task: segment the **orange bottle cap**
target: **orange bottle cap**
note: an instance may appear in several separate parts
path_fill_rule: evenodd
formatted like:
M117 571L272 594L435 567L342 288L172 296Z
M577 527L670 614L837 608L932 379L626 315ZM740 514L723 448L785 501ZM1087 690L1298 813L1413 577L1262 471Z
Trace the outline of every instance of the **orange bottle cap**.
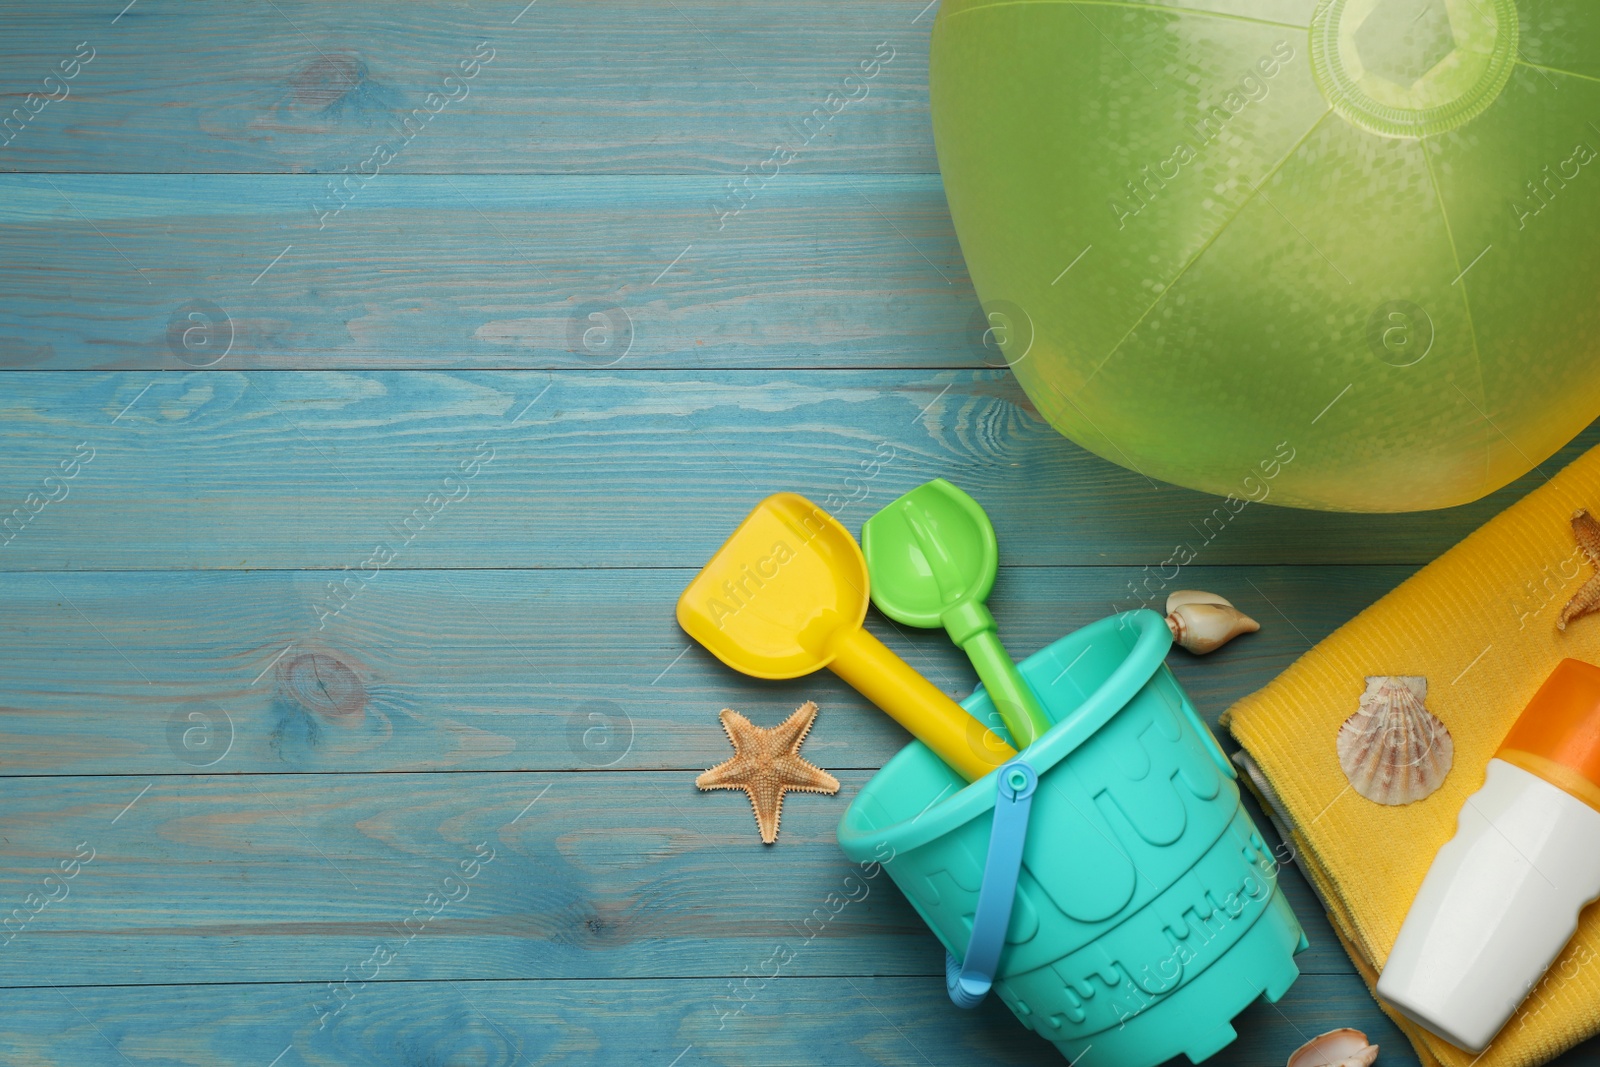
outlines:
M1560 662L1526 706L1497 751L1496 758L1513 763L1600 808L1600 667L1570 658Z

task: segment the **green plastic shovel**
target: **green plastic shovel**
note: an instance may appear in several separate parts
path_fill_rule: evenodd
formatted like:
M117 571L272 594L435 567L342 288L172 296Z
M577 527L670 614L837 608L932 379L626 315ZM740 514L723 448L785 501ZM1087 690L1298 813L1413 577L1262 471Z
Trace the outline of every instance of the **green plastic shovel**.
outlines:
M968 654L1018 750L1027 747L1052 724L998 638L995 619L984 604L996 577L998 556L995 532L980 504L945 479L934 479L892 502L864 524L860 541L868 564L872 601L886 615L899 623L922 628L944 627L952 639Z

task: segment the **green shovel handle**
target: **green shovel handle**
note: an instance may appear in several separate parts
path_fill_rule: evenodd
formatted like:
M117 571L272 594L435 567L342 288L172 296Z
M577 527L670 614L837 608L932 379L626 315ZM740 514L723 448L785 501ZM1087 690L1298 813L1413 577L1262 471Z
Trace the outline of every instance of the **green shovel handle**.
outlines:
M1051 727L1050 722L1032 691L1022 677L1002 645L995 631L991 629L978 633L964 647L1018 749L1024 749Z
M1024 749L1051 727L1052 723L998 638L995 619L982 602L971 601L951 607L945 612L942 621L953 640L967 653L1018 750Z

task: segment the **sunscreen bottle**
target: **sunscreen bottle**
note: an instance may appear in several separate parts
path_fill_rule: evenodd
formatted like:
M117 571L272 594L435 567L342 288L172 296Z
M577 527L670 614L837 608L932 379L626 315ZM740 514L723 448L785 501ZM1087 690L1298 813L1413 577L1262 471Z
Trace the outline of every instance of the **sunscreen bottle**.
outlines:
M1575 931L1581 909L1600 894L1600 667L1568 658L1560 663L1533 697L1488 764L1485 784L1464 803L1454 837L1439 850L1409 911L1377 984L1377 995L1408 1018L1465 1050L1480 1053L1539 982Z

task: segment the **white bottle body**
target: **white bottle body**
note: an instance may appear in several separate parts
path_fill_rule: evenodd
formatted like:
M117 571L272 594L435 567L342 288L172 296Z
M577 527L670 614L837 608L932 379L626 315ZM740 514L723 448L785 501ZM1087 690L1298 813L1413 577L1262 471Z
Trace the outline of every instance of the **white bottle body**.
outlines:
M1600 893L1600 811L1526 770L1497 758L1489 760L1485 785L1464 803L1455 836L1439 850L1410 909L1377 985L1377 994L1404 1015L1461 1048L1481 1053L1539 981L1576 930L1579 911Z

